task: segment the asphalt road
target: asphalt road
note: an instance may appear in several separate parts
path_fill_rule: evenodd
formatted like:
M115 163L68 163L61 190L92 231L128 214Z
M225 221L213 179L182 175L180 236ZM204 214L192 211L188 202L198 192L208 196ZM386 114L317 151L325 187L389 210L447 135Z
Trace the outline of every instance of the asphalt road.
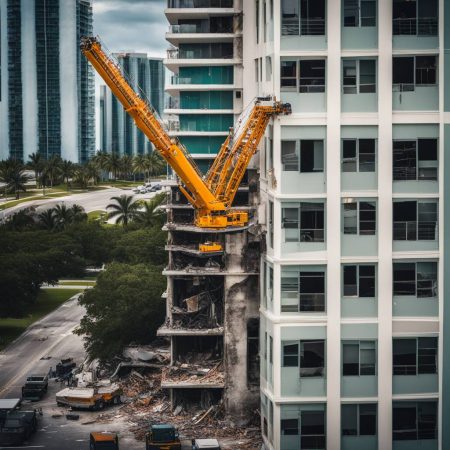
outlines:
M74 204L78 204L84 208L87 213L98 210L105 210L107 205L111 202L111 198L115 196L125 195L134 195L136 199L150 199L155 195L154 193L138 194L134 194L131 189L122 189L113 187L111 188L83 193L79 193L53 199L37 200L25 202L0 212L0 220L22 209L33 206L39 211L53 207L59 203L64 203L68 206L72 206Z

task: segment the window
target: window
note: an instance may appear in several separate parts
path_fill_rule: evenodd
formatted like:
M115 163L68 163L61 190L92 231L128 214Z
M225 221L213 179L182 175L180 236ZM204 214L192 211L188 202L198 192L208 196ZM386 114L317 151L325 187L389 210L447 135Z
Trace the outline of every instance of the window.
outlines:
M438 293L437 272L437 262L425 262L411 263L393 263L393 296L415 296L419 298L426 298L437 297Z
M281 312L321 312L325 311L325 271L299 271L298 268L287 267L282 268L281 279Z
M281 434L284 436L299 435L299 423L298 419L281 419Z
M376 61L373 59L356 60L348 59L343 59L343 93L346 94L369 93L376 93Z
M341 426L342 436L375 436L377 433L377 404L343 404L341 408Z
M437 180L438 174L437 151L437 139L429 139L405 140L393 140L393 181Z
M269 268L269 277L268 284L269 282L268 293L268 298L270 303L274 302L273 301L273 269L270 265Z
M300 342L300 378L313 377L324 377L324 351L325 345L324 340L305 340Z
M281 88L297 88L297 61L281 61Z
M265 58L266 68L266 81L271 81L272 75L272 59L270 56L266 56Z
M342 172L375 172L375 139L343 139Z
M322 172L324 171L324 144L322 140L302 140L300 141L281 141L281 157L282 159L283 171L294 171L303 173Z
M343 293L344 297L375 298L375 265L343 265Z
M255 81L258 82L259 80L259 60L257 57L255 60L254 58L255 75Z
M269 336L269 363L272 364L273 364L273 337L271 336Z
M344 27L372 27L376 26L376 0L343 0L344 16Z
M269 247L273 249L274 243L274 204L273 202L269 200L269 214L268 221L269 231L268 235L269 239Z
M417 402L407 401L402 402L393 402L393 440L420 440L437 439L437 401L421 401Z
M323 411L301 411L301 443L300 448L307 449L325 449L325 415Z
M281 0L282 28L281 32L283 36L290 35L325 35L325 0Z
M325 92L325 60L300 60L299 65L299 93L316 93Z
M397 375L437 374L438 342L437 337L420 337L418 338L401 338L393 339L393 374Z
M342 372L343 376L355 376L376 375L376 345L375 341L343 341L343 358L342 356L343 363Z
M438 240L438 205L436 202L408 201L399 201L393 203L393 240L400 240L414 241L418 240Z
M362 201L356 201L349 199L345 199L343 205L343 216L344 234L372 235L376 235L376 202Z
M393 35L408 35L431 36L437 36L438 32L438 0L394 0L393 5Z
M288 207L282 208L282 226L284 229L284 236L285 242L324 242L324 203L314 203L302 202L296 207Z
M282 354L283 367L298 367L299 363L299 342L284 342L283 345L283 356Z
M256 43L259 43L259 24L260 20L259 15L260 15L259 6L260 5L259 0L256 0L255 5L256 10L255 11L256 30Z
M393 57L393 87L395 91L414 91L416 86L429 86L437 84L437 56L417 56L415 57Z

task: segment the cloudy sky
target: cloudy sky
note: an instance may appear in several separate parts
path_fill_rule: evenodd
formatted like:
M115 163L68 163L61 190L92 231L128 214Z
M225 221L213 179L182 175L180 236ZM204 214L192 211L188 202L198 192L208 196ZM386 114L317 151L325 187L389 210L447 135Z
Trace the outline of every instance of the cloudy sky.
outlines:
M99 36L111 52L127 51L144 52L156 57L163 57L168 46L164 36L168 28L168 23L164 15L164 10L166 6L166 0L94 0L93 4L94 18L94 33Z

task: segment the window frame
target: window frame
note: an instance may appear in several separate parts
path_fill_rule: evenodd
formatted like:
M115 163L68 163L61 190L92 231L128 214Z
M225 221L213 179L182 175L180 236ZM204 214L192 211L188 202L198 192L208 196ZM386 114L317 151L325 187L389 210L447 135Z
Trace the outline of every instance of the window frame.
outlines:
M344 198L342 202L342 234L346 235L355 236L377 236L377 223L378 219L377 208L377 200L364 200L359 198L355 199L351 198ZM346 232L345 218L346 205L356 205L356 232ZM361 220L361 212L365 211L369 211L374 212L375 216L374 220ZM362 230L361 223L374 223L373 230ZM365 209L361 209L361 204L374 204L374 210Z
M436 261L426 261L404 262L399 261L393 263L393 297L412 296L411 294L402 294L395 291L394 287L396 283L400 283L403 281L396 281L394 277L395 275L395 265L414 265L415 276L414 283L415 292L413 296L417 298L418 299L431 299L439 297L439 293L438 289L439 285L439 277L437 263ZM418 265L422 264L425 263L430 263L435 264L436 269L434 272L436 275L436 279L419 279L420 271ZM424 281L431 281L435 284L429 288L433 291L434 295L419 295L419 284Z
M341 91L343 95L366 94L376 94L377 92L378 77L377 74L377 58L342 58L342 82ZM368 61L374 63L374 83L367 83L363 84L361 81L361 62ZM354 74L355 83L346 85L345 82L345 63L354 63L355 75ZM374 90L364 90L360 88L363 86L372 86Z
M376 264L363 263L359 264L342 264L342 298L365 299L373 299L377 298L377 269ZM355 267L356 285L354 285L356 289L356 294L345 294L345 268ZM361 278L373 278L374 292L374 296L361 296ZM360 271L361 266L365 267L369 267L373 268L374 272L373 277L365 276L366 275L361 276ZM354 286L352 285L347 285L348 286Z
M378 432L378 407L377 403L341 403L341 437L345 437L376 436ZM375 421L375 429L373 434L361 433L361 416L363 415L361 411L361 406L368 406L373 407L374 411ZM348 417L348 414L343 411L348 408L351 407L355 409L355 416L356 420L355 429L356 433L344 433L343 426L344 418Z
M439 86L439 60L437 54L433 54L429 55L409 55L393 56L393 76L394 74L394 66L395 60L406 59L413 59L413 83L394 83L394 75L392 82L393 92L409 92L414 91L418 87L426 87ZM425 57L435 57L435 65L434 69L435 75L435 83L418 83L417 78L417 58L422 58Z
M411 440L413 441L437 439L437 435L439 422L438 417L438 401L426 400L424 401L398 401L393 403L392 408L393 421L392 422L392 437L393 441ZM395 409L415 409L415 426L414 430L410 429L409 430L395 429L395 418L397 417L395 413ZM424 422L424 419L420 420L423 413L420 408L424 405L428 406L433 405L434 409L434 426L433 435L425 438L420 434L429 431L420 427L420 424ZM398 438L405 430L409 434L404 438ZM412 437L412 432L416 436ZM404 405L409 407L405 408Z
M321 0L323 3L323 18L314 19L308 18L308 13L304 11L303 4L305 2L307 3L312 0L292 0L292 4L296 4L296 9L297 15L292 15L293 18L290 23L286 23L283 13L283 0L280 1L280 22L281 37L286 36L297 36L301 37L306 36L326 36L327 5L325 0ZM315 25L310 23L311 20L316 21Z
M301 339L299 349L299 375L300 379L305 378L326 378L326 348L325 339ZM323 355L322 360L322 366L310 367L304 367L302 361L305 357L305 351L304 347L305 343L310 344L318 343L322 344ZM319 374L310 372L308 375L308 370L305 371L305 369L312 369L319 370ZM302 374L302 370L304 371Z
M284 232L284 243L294 242L303 243L325 243L326 219L326 206L324 201L313 201L309 202L303 201L296 204L296 206L281 206L282 220L281 228L285 230L290 229L297 230L296 236L292 236L286 237L286 232ZM321 205L322 209L311 210L310 212L314 212L315 214L322 213L323 228L319 228L307 229L302 226L302 213L308 212L302 209L305 207L302 205ZM290 219L293 225L297 223L297 226L290 226L286 227L286 222L285 211L288 210L297 210L297 219ZM315 232L321 232L322 237L314 238ZM313 241L308 239L309 234L307 234L312 231L313 233ZM318 217L315 217L315 221L318 222Z
M439 345L439 340L437 336L420 336L416 337L393 337L392 358L392 370L393 376L408 376L431 375L437 375L439 372L439 363L438 359ZM394 358L396 356L394 352L395 348L395 341L415 341L415 364L414 366L402 364L395 364ZM420 354L420 349L429 351L434 350L434 357L435 359L434 364L425 364L420 362L420 358L432 357L433 355L429 355ZM431 339L434 339L436 346L421 347L421 343ZM425 366L430 366L435 368L431 371L422 369ZM404 373L400 373L403 371L404 369Z
M311 173L315 174L320 173L325 173L325 139L281 139L281 160L282 172L296 172L300 174L304 174ZM313 142L313 155L314 167L316 167L316 146L321 147L321 156L322 167L317 170L303 170L302 165L302 152L308 150L304 146L306 142ZM283 144L293 144L293 148L294 152L289 153L288 155L293 155L292 162L286 162L287 156L283 153L287 150ZM288 149L292 150L292 148ZM289 169L285 168L289 167Z
M413 36L417 37L422 36L426 36L430 37L439 36L438 22L439 20L439 5L436 0L437 13L437 17L424 17L420 15L420 0L415 0L416 5L415 12L415 17L395 18L393 14L392 21L392 32L393 36ZM427 33L421 32L421 25L420 21L424 19L432 19L436 19L434 25L431 21L428 25L431 31L431 27L435 26L436 32ZM401 20L410 20L410 32L406 33L396 32L396 21L401 27ZM393 12L394 14L394 8L395 0L394 0L393 5ZM424 0L425 2L429 0Z
M341 173L376 173L377 169L376 163L377 151L377 138L342 138L341 141L342 152L341 159ZM361 155L372 155L372 153L365 153L361 152L361 146L360 144L364 141L373 141L373 161L366 164L373 164L373 171L369 170L361 170L361 166L365 163L361 159ZM345 142L355 142L355 157L348 158L344 156L344 148ZM356 170L345 170L345 164L354 161L355 167Z
M345 11L345 6L346 0L343 0L342 3L343 10L342 25L345 28L360 28L377 27L377 0L353 0L356 4L356 8L357 12L355 17L356 17L355 25L346 25L345 18L346 20ZM363 18L362 15L362 3L374 3L375 9L375 16L371 17L368 16ZM373 19L375 23L368 25L363 25L362 23L364 19Z
M378 354L377 349L377 341L374 339L359 339L355 340L347 339L343 339L342 342L342 352L341 375L343 377L358 377L373 376L377 376L378 363L377 358ZM344 363L344 346L349 346L358 347L357 351L358 357L357 363ZM374 361L372 370L369 371L372 373L364 373L364 369L362 367L362 355L364 351L368 351L373 352L374 357L373 359ZM345 364L357 364L357 373L345 373Z

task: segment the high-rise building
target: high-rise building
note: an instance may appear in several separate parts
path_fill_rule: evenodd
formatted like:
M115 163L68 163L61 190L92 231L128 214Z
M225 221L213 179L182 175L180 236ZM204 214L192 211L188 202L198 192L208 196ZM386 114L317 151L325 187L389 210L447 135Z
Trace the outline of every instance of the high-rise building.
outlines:
M91 0L5 0L0 3L0 123L0 159L13 158L27 161L29 154L39 152L46 158L56 155L74 162L85 162L95 151L95 120L94 74L79 49L81 35L93 35Z
M448 350L450 319L448 310L449 282L443 269L449 265L449 208L447 200L450 134L449 116L450 104L449 88L450 2L433 0L244 0L243 85L244 104L256 95L273 94L292 105L292 115L275 119L259 155L260 175L260 224L267 230L267 251L262 259L260 321L260 365L262 430L266 449L380 449L450 449L450 363Z
M137 129L132 118L128 115L107 86L103 85L100 88L100 142L99 149L108 152L116 152L122 155L131 155L144 154L151 151L152 145L141 131ZM145 53L115 53L113 55L124 71L134 89L143 93L144 96L161 116L164 101L164 67L161 59L148 57Z
M241 1L227 0L168 0L166 14L169 24L169 30L165 37L171 45L164 65L174 74L165 91L170 95L165 113L169 115L169 128L172 134L178 137L197 161L201 169L205 171L220 148L242 107L242 30Z

